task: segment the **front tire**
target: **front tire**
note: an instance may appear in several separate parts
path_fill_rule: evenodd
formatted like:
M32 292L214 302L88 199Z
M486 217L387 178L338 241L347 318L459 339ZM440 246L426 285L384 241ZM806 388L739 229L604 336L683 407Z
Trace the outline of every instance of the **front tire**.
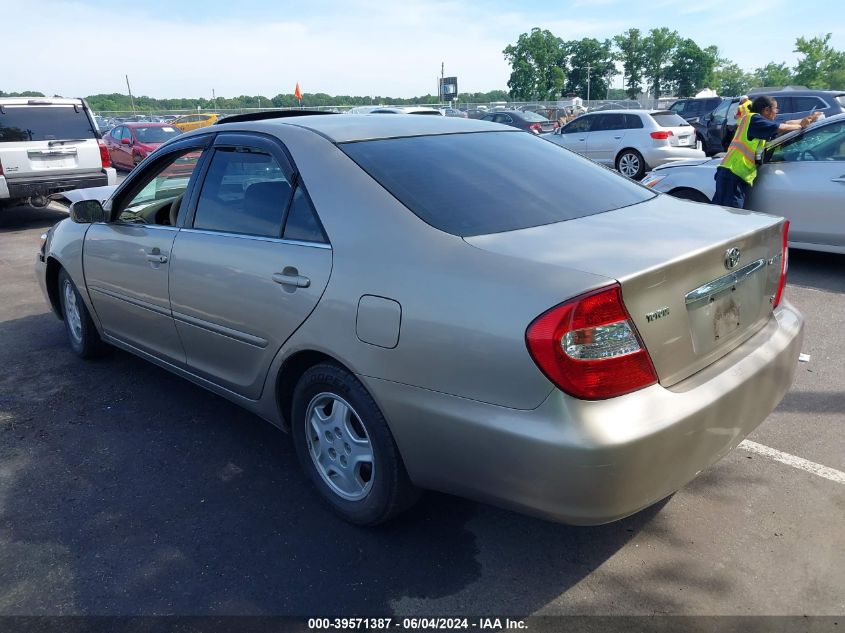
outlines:
M625 149L617 156L616 163L616 169L622 174L635 180L641 180L646 172L646 165L642 156L637 150L631 149Z
M75 285L65 270L60 270L58 278L59 292L62 314L71 348L80 357L84 359L93 358L102 354L105 349L105 345L101 339L86 307Z
M360 525L375 525L386 521L412 505L418 497L418 491L411 483L392 435L378 406L360 382L348 371L334 364L323 363L306 370L297 384L293 396L291 427L294 444L301 465L321 495L337 513L349 522Z

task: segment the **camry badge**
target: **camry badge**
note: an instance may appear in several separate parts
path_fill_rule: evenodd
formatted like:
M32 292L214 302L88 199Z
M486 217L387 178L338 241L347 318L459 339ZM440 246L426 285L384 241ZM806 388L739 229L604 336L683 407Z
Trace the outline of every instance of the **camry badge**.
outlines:
M739 263L741 254L738 248L734 247L727 250L725 254L724 262L725 266L728 270L732 269Z
M670 307L666 306L645 315L648 323L650 323L666 316L670 313Z

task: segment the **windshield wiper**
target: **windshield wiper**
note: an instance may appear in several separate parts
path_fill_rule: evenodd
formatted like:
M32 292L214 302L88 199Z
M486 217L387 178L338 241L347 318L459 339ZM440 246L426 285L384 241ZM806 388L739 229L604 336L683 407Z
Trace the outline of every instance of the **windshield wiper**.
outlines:
M74 143L79 143L84 142L88 139L70 139L66 140L52 140L48 142L48 146L52 146L57 144Z

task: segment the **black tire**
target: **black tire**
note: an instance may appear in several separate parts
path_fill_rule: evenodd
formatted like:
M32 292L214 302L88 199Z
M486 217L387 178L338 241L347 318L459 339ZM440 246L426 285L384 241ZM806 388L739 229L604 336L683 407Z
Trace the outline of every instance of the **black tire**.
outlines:
M360 382L348 371L334 364L322 363L308 369L299 380L293 393L291 428L294 444L302 468L332 509L346 520L356 525L374 525L387 521L412 505L419 497L419 490L411 483L386 421L376 403ZM345 455L352 455L348 441L357 442L356 450L364 444L370 452L371 462L364 461L350 467ZM324 425L316 429L310 418L318 416ZM347 404L349 409L341 424L332 414L342 415Z
M711 201L703 194L696 190L688 188L679 188L681 189L676 189L670 192L671 195L677 198L688 200L701 203L708 203Z
M105 344L101 339L86 307L75 285L66 271L61 269L58 276L59 295L63 319L71 348L80 358L87 359L99 356L107 349ZM69 305L71 296L73 305ZM74 317L74 309L78 320Z
M641 180L644 176L647 170L647 166L641 154L636 150L628 148L624 150L617 156L615 164L617 171L630 178L636 180Z

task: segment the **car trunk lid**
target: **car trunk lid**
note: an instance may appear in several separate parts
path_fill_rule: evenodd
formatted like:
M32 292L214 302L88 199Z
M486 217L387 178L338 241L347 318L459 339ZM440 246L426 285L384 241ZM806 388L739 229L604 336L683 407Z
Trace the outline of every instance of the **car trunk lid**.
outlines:
M674 112L668 111L651 112L651 117L659 126L657 130L652 132L651 135L656 144L667 144L672 147L687 147L694 148L696 145L696 138L695 129L680 116Z
M766 323L772 314L771 300L777 289L780 273L783 219L768 215L689 203L662 195L650 201L600 214L528 229L464 238L469 244L486 250L609 277L620 282L624 303L653 361L661 385L671 386L719 359L750 337Z

